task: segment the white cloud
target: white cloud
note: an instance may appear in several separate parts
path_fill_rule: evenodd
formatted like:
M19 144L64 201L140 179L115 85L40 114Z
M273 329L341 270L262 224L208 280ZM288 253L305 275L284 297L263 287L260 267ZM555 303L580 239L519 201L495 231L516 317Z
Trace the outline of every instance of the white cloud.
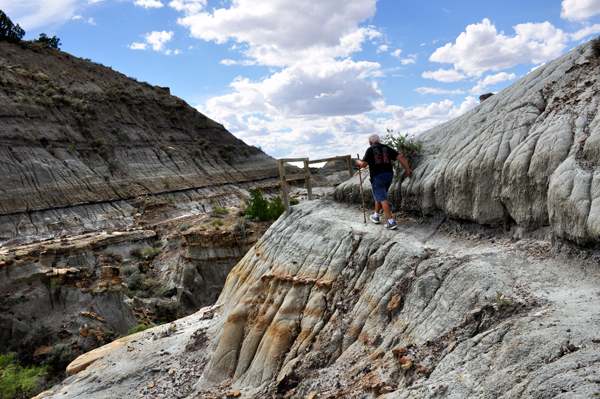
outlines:
M146 50L149 44L154 51L158 51L163 52L168 55L173 51L169 50L164 50L165 43L171 40L173 36L174 32L172 31L154 31L143 36L145 37L146 43L140 43L134 42L132 45L128 46L130 49L137 50Z
M181 50L178 49L177 48L174 52L175 56L176 55L181 53Z
M147 44L145 43L141 43L135 42L128 46L128 47L133 50L146 50L147 46Z
M165 31L157 32L159 31L154 31L145 35L146 43L150 44L155 51L163 51L164 47L164 44L172 39L174 32L169 30L169 32Z
M399 58L400 55L402 50L400 49L398 49L396 50L390 54L393 56Z
M509 80L513 80L516 78L516 74L512 73L509 74L505 72L503 72L496 74L487 76L483 79L478 81L476 86L471 89L471 94L478 95L483 93L487 87L496 84Z
M579 21L587 19L591 17L600 13L600 0L563 0L562 5L561 18L570 20L571 21Z
M529 73L533 72L534 71L544 65L546 64L544 63L541 64L537 66L532 68Z
M420 87L414 90L422 95L426 94L443 95L457 95L464 94L466 93L462 90L458 89L454 90L446 90L439 88Z
M594 25L588 26L577 31L569 35L571 39L571 40L576 41L583 39L591 35L596 35L594 34L600 33L600 24L596 24Z
M135 0L134 3L135 5L143 7L147 9L150 8L160 8L164 6L160 1L156 0Z
M173 8L178 11L184 11L187 15L191 15L196 14L203 10L207 4L207 0L174 0L169 3L169 6Z
M240 65L247 66L256 65L256 63L255 61L247 60L237 61L229 59L224 59L219 62L220 64L228 66L235 65Z
M90 18L86 20L86 24L93 25L97 25L93 17L90 17Z
M15 24L19 24L25 31L35 30L43 27L54 26L59 26L70 20L80 6L80 0L53 0L51 5L45 0L29 0L25 1L5 0L0 0L0 9L8 15Z
M409 55L408 58L401 59L401 63L402 65L415 64L417 61L417 54L411 54L413 55Z
M424 78L437 80L441 82L455 82L460 81L468 77L467 76L455 70L448 70L440 69L436 71L427 71L422 73L422 77Z
M223 43L231 39L239 43L247 43L246 57L255 58L260 64L283 66L308 58L343 57L359 50L364 40L379 37L381 33L372 27L359 28L358 24L374 15L376 0L335 0L314 2L291 0L268 1L258 0L238 0L230 3L230 8L215 9L210 11L186 10L186 16L178 19L178 23L190 29L191 35L196 38ZM172 3L174 8L181 7Z
M389 48L389 46L387 45L380 45L377 50L377 53L383 52L387 52Z
M83 19L82 15L78 14L79 15L73 15L71 19L74 20Z
M519 24L514 27L516 35L508 36L502 32L498 33L497 29L488 19L484 19L482 23L467 26L466 31L460 34L455 44L449 43L437 49L430 57L430 61L444 63L453 63L455 71L461 71L469 76L480 76L487 71L498 71L513 67L521 63L539 63L555 58L560 55L569 40L568 35L548 22Z

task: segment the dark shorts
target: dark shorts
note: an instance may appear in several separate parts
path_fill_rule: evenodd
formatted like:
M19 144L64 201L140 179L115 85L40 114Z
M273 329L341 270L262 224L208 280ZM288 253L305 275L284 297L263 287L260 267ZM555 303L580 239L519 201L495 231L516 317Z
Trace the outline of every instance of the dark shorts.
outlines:
M383 173L376 176L372 178L372 189L376 202L387 201L388 199L387 192L392 183L393 177L393 173Z

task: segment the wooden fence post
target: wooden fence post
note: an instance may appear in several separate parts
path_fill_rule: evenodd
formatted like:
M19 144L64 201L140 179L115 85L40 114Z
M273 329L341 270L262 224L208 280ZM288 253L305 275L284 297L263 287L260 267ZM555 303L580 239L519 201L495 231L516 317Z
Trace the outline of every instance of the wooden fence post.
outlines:
M308 160L304 160L304 165L305 173L309 174L308 175L305 179L307 188L307 194L308 200L312 200L313 198L311 183L311 175L310 177L311 172L309 167L308 164Z
M282 159L279 159L278 162L281 184L282 194L282 198L286 211L286 215L290 215L291 211L288 196L287 184L285 176L285 169L284 163Z

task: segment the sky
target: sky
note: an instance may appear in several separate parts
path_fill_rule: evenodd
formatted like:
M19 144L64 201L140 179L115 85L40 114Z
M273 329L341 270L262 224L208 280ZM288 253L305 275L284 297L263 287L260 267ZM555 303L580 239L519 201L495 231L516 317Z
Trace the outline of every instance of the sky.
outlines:
M223 124L235 136L277 158L308 157L312 160L341 155L364 153L370 133L418 135L477 106L479 95L502 90L536 68L600 34L600 0L409 1L399 0L0 0L0 9L26 31L25 40L36 39L41 32L61 38L61 49L75 56L91 59L138 80L165 87L207 116Z

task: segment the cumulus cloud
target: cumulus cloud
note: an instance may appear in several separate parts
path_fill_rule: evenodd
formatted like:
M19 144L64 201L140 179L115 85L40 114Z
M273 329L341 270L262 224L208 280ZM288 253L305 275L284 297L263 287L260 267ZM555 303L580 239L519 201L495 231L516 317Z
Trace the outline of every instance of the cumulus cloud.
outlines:
M569 35L571 39L571 40L576 41L581 40L591 35L594 35L600 33L600 24L596 24L594 25L588 26L577 31Z
M173 8L178 11L184 11L187 15L191 15L196 14L203 10L207 4L207 0L174 0L169 3L169 6Z
M595 15L600 14L600 0L563 0L562 5L561 18L566 19L570 21L580 21L585 20Z
M454 90L446 90L439 88L421 87L414 90L422 95L426 94L443 95L457 95L464 94L466 93L462 90L458 89Z
M146 50L149 44L154 51L158 51L163 52L166 54L171 54L171 50L164 50L165 43L171 40L173 36L174 32L172 31L154 31L143 36L145 37L146 43L141 43L135 42L127 47L131 49L136 50Z
M401 53L401 49L398 49L396 50L390 54L393 56L399 58Z
M437 49L430 57L430 61L444 63L453 63L455 71L461 71L467 75L479 77L486 71L498 71L513 67L522 63L539 63L555 58L560 55L569 40L568 35L548 22L540 23L528 23L516 25L514 29L516 34L512 36L505 35L504 32L498 32L496 28L487 18L481 23L467 26L466 32L461 33L454 44L450 43Z
M71 19L74 20L83 19L82 15L78 14L79 15L73 15Z
M380 36L376 29L369 27L358 28L358 24L374 15L376 0L334 0L317 2L289 0L268 1L262 0L240 0L230 3L230 7L207 11L203 9L186 10L186 16L178 19L178 23L189 29L192 37L224 44L228 40L249 44L245 54L265 65L285 66L308 57L342 57L359 50L362 42L366 39ZM174 8L179 7L175 1L169 4Z
M143 7L147 9L150 8L160 8L164 6L160 1L156 0L135 0L134 3L135 5Z
M497 74L487 76L483 79L478 81L476 86L471 89L471 94L477 95L482 94L485 89L489 86L503 82L509 80L514 80L517 74L511 73L502 72Z
M401 59L401 63L402 65L415 64L417 61L417 54L411 54L413 55L408 55L408 58Z
M133 50L146 50L148 44L144 43L135 42L128 46L128 47Z
M377 53L383 52L387 52L389 48L389 46L387 45L380 45L377 50Z
M460 81L468 77L467 76L455 70L448 70L440 69L436 71L427 71L422 73L422 78L433 79L442 82L455 82Z

